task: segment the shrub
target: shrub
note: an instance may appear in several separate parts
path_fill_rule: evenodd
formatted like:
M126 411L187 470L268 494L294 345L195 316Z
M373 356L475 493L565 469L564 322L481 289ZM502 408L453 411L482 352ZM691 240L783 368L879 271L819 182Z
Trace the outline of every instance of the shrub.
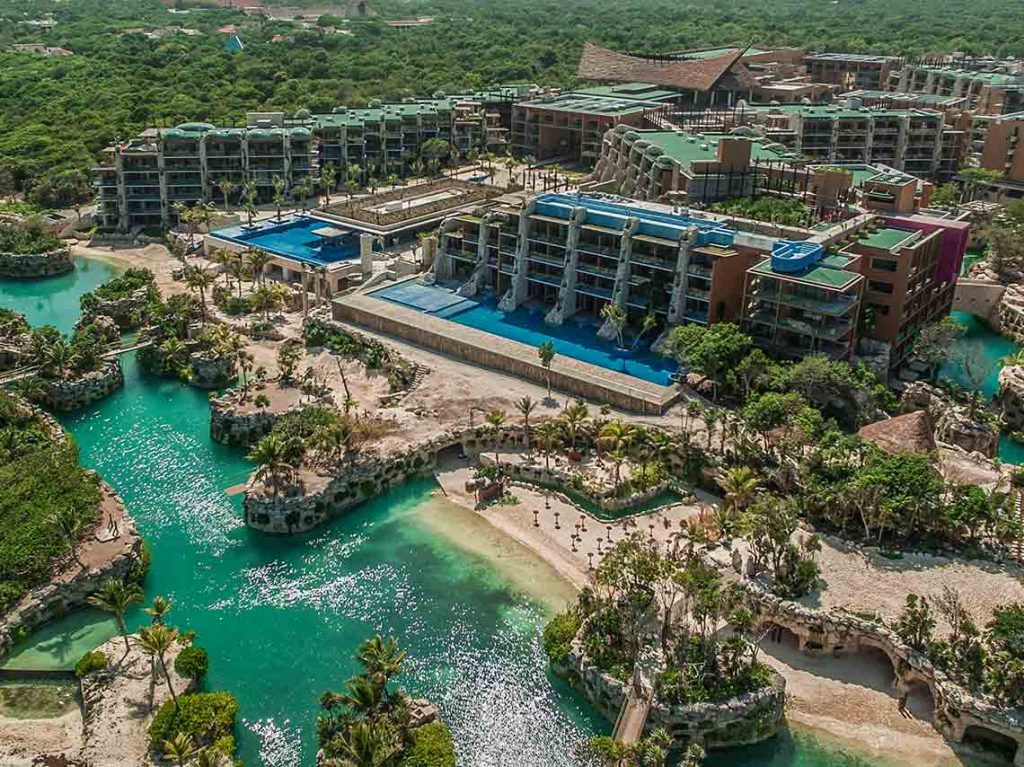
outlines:
M542 646L550 661L554 663L562 661L569 651L571 643L580 628L582 621L577 611L571 609L554 616L550 622L545 627L542 638Z
M202 647L190 646L181 650L174 662L174 669L180 675L198 682L205 676L208 670L208 654Z
M108 659L104 653L99 651L91 651L84 654L75 666L75 675L80 679L92 673L103 670L107 667Z
M441 722L432 722L413 731L412 738L412 744L401 763L402 767L455 767L455 755L453 741L449 728Z
M155 750L159 749L164 741L173 739L178 733L190 734L199 746L227 742L223 739L232 738L238 707L237 701L230 693L222 692L194 693L178 696L179 710L175 710L174 701L167 701L161 706L150 725L148 731L150 746Z

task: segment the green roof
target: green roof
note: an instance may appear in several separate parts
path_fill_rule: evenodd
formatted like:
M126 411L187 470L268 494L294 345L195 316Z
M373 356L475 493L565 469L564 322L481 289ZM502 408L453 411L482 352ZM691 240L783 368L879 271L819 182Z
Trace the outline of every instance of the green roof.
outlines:
M582 113L586 114L620 116L637 113L647 109L663 106L664 101L642 100L638 96L623 97L585 91L575 91L554 96L542 97L523 102L527 106L550 110Z
M823 105L791 104L769 105L758 104L748 108L763 112L792 115L798 114L807 119L855 119L912 117L929 118L941 122L943 118L940 113L916 109L893 109L873 107L853 108L837 105Z
M674 100L679 97L679 93L650 83L633 82L591 87L575 91L576 94L592 96L604 96L626 100L651 101Z
M640 138L660 148L664 155L677 162L683 169L688 171L694 162L713 160L717 159L717 143L723 138L736 138L727 134L692 134L674 131L639 131L635 131ZM752 159L763 161L787 162L797 157L779 144L754 140L751 155Z
M900 229L885 227L863 237L858 241L863 245L874 248L886 250L891 250L905 241L915 234L916 232Z
M825 265L827 259L823 259L818 264L800 272L776 272L771 265L771 259L766 259L751 269L752 272L763 275L769 275L784 279L807 283L827 289L842 290L855 283L861 277L858 273L844 270Z

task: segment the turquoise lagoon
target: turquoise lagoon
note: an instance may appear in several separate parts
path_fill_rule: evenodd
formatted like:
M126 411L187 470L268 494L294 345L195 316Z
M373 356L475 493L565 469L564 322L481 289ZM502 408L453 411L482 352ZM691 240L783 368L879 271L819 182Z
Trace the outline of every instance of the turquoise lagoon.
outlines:
M543 623L564 598L564 589L542 565L475 518L439 498L432 482L411 483L357 509L314 533L283 539L250 532L241 522L240 498L224 491L244 481L252 466L237 452L209 441L207 395L188 387L142 374L131 354L125 358L125 388L87 411L64 419L80 446L83 464L98 470L122 495L153 552L153 565L146 584L147 595L164 594L174 599L173 624L195 630L212 657L208 689L230 689L240 700L239 752L248 766L283 767L311 763L315 747L316 700L326 689L339 689L356 668L351 656L362 639L378 631L398 637L413 661L403 683L410 691L436 700L454 731L461 767L564 767L577 763L572 751L584 738L610 729L577 695L548 673L538 642ZM0 281L0 304L26 313L31 323L51 322L67 330L77 314L78 296L113 273L106 264L88 261L82 273L33 285ZM77 613L41 630L17 647L6 662L14 667L67 667L83 650L114 633L110 621L96 614ZM785 733L770 743L709 756L709 767L833 767L873 763L801 733ZM130 621L137 627L146 617L139 612Z

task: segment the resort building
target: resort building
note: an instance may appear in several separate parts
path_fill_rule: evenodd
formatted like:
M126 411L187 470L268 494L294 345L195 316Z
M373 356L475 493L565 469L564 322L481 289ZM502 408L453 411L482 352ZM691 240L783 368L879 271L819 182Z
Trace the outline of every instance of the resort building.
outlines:
M638 328L646 315L654 315L659 330L685 322L706 324L738 317L744 275L753 253L735 246L736 232L716 222L673 213L665 206L644 206L584 196L546 194L524 200L509 197L481 214L458 215L443 224L434 272L437 282L458 284L462 296L490 292L500 299L499 307L506 312L528 303L541 309L549 326L559 326L573 318L588 317L598 332L602 309L610 303L625 309L631 327Z
M1010 114L1024 109L1024 75L999 71L988 71L923 64L906 63L903 67L889 72L887 89L894 91L927 94L965 99L967 109L977 114L993 115Z
M512 116L511 147L519 155L531 155L539 160L558 158L587 167L593 166L601 152L602 137L610 129L619 125L640 127L645 124L646 116L676 102L680 94L659 86L643 83L627 83L611 86L590 88L563 93L555 92L539 96L514 104Z
M943 180L951 179L961 165L966 146L966 132L945 124L943 113L934 110L866 108L854 101L843 105L775 105L764 107L749 107L732 114L739 124L762 126L767 138L780 143L809 162L883 164L915 175Z
M972 153L980 167L1003 174L1002 178L990 184L990 190L998 198L1008 198L1012 199L1024 197L1024 120L1024 111L1019 113L997 116L979 116L974 118L972 129Z
M218 128L206 123L186 123L170 129L149 129L136 138L104 149L104 164L95 170L98 180L97 220L101 229L125 232L169 228L177 223L177 208L216 198L223 182L231 182L235 196L241 195L244 182L254 182L257 203L270 203L275 193L275 183L284 182L285 193L290 194L313 176L315 162L315 143L311 131L304 127L285 127L275 115L251 114L246 128Z
M604 135L600 159L591 178L599 189L645 200L657 200L669 197L690 203L708 203L725 198L751 195L759 176L787 171L799 157L778 144L763 140L731 135L691 133L683 131L639 130L619 126Z
M926 93L880 90L860 89L840 94L838 98L841 103L856 103L864 107L902 110L919 109L940 111L949 117L957 115L968 108L968 101L964 96L941 95Z
M620 53L587 43L584 47L576 75L582 80L598 83L649 83L676 92L678 106L687 109L730 106L743 99L749 100L758 84L745 62L746 48L725 48L647 56Z
M839 53L820 53L807 56L805 61L808 73L813 81L841 86L844 90L865 89L884 89L889 80L890 72L900 61L896 57L865 54Z
M817 241L776 241L770 255L747 272L742 324L760 346L797 359L812 353L821 353L835 359L851 359L858 353L884 359L884 372L895 375L908 360L917 334L922 327L947 315L951 311L957 277L967 243L968 223L916 215L887 218L856 234L847 244L827 246Z

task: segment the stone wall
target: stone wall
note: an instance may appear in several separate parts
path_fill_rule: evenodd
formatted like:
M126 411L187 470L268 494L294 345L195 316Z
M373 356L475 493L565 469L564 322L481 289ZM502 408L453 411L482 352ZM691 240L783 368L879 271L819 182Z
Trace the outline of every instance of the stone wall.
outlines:
M999 390L996 401L1000 407L1003 420L1010 431L1021 431L1024 427L1024 367L1014 365L1003 367L999 375Z
M189 354L189 365L192 370L192 376L189 381L190 384L199 388L210 389L224 387L236 379L236 367L234 358L226 355L219 355L212 351L199 351Z
M81 409L109 395L123 385L123 374L119 360L115 358L103 363L102 368L71 380L53 380L37 378L41 386L38 394L33 395L34 400L50 409L63 412Z
M996 330L1001 334L1020 343L1024 343L1024 285L1011 285L1006 287L998 306Z
M132 292L129 296L116 299L103 299L96 297L96 304L88 310L82 310L83 323L96 316L102 315L112 318L122 330L130 330L137 326L135 319L136 314L149 304L149 288L141 287Z
M926 656L907 645L895 632L882 623L864 619L837 609L827 612L776 597L755 581L745 580L742 584L749 600L764 625L777 624L796 634L799 649L805 652L827 654L852 653L868 647L883 651L893 665L894 686L905 693L913 684L924 684L933 697L933 726L948 739L958 742L963 739L967 726L979 726L1013 739L1018 745L1015 765L1024 765L1024 711L994 705L989 701L977 698L934 667Z
M960 279L957 283L954 295L953 310L965 312L977 317L990 326L997 326L1001 323L999 316L1006 287L1000 283L981 279Z
M504 463L502 467L506 474L513 479L529 483L536 483L570 489L585 500L606 511L617 511L638 506L651 500L668 489L670 483L666 480L646 490L632 493L628 496L622 497L615 496L613 488L604 489L581 487L574 483L574 474L559 470L559 466L548 470L543 464ZM493 463L486 454L482 454L481 461L487 463Z
M901 413L908 413L923 409L927 411L934 425L934 436L937 441L958 446L969 452L979 452L988 457L993 457L997 454L999 439L999 430L993 425L973 420L965 407L953 401L951 397L935 387L919 382L915 382L905 387L901 397Z
M305 492L300 486L294 486L277 495L266 495L253 476L246 485L243 507L245 523L249 526L267 533L290 534L308 531L324 523L333 517L364 501L371 499L411 479L433 475L440 452L458 445L468 456L493 447L493 437L485 427L456 431L450 431L411 447L403 452L384 456L370 455L361 456L344 466L339 476L323 479L322 487ZM505 444L520 444L524 438L519 428L502 429L500 441Z
M0 618L0 657L5 655L21 632L28 632L85 605L87 597L94 593L108 578L123 578L141 560L142 540L131 517L124 511L120 526L122 547L120 552L100 568L80 572L69 582L43 585L23 597L15 606ZM123 507L123 503L110 487L102 484L103 492Z
M69 247L63 247L55 250L40 253L26 254L0 253L0 277L20 279L28 279L43 278L67 273L74 270L74 258Z
M211 398L210 403L211 408L210 437L215 442L236 447L247 447L253 445L270 432L279 419L289 411L272 411L265 409L258 409L247 412L239 412L234 395L230 392L219 398Z

